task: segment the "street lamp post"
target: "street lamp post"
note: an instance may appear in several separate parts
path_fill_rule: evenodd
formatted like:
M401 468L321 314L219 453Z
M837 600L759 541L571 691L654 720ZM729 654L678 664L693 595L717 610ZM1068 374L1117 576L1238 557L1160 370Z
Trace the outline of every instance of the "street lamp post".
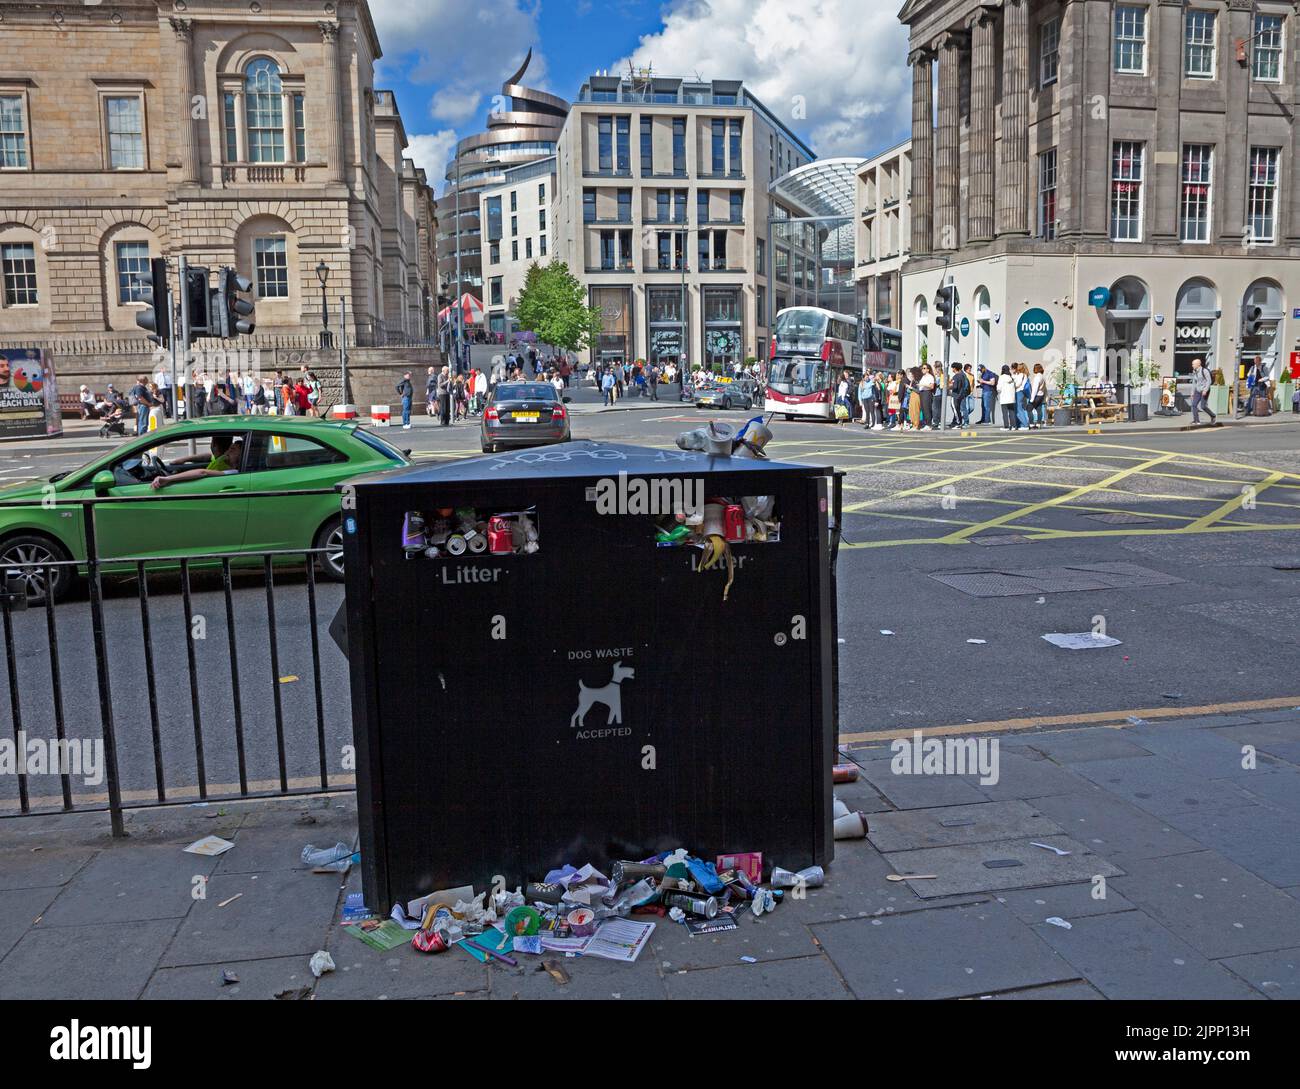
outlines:
M332 337L329 329L326 287L330 272L330 267L321 259L315 269L316 274L321 287L321 317L320 348L325 349L332 347Z

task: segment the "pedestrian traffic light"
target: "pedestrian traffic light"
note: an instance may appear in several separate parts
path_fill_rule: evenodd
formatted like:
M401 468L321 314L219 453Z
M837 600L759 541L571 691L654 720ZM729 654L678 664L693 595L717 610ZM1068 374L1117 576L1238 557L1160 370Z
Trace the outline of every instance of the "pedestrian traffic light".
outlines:
M189 342L186 347L191 346L196 339L215 335L210 318L210 301L208 283L208 268L199 266L187 266L185 274L185 282L184 289L186 293Z
M1243 338L1256 336L1259 332L1262 315L1262 308L1248 303L1243 308L1241 334Z
M252 292L252 281L240 276L233 267L224 267L219 272L217 288L213 292L211 312L213 316L214 335L224 338L251 334L255 331L254 305L250 300L240 297L242 293Z
M150 273L148 281L139 286L139 299L147 305L135 314L136 325L150 332L149 340L165 349L171 346L171 316L168 300L167 269L165 258L150 259Z
M939 328L945 331L950 331L954 325L957 296L955 285L948 284L939 288L934 299L934 306L936 313L936 323Z

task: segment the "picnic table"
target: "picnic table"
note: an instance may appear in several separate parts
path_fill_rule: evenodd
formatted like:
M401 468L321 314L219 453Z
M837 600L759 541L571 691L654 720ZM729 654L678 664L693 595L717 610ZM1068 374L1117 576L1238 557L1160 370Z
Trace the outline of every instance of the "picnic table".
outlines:
M1072 407L1075 420L1084 424L1116 422L1126 418L1128 406L1111 401L1113 390L1096 388L1083 390L1079 392Z

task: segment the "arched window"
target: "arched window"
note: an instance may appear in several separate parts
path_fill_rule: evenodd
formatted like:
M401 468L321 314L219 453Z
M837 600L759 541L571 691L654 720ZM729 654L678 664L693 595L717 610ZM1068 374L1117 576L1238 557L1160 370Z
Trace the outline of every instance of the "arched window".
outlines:
M973 361L976 367L989 365L991 332L991 315L990 294L986 287L982 286L976 289L974 306L975 314L975 357Z
M249 161L257 163L286 162L282 86L279 66L268 57L259 57L249 62L245 68L245 112Z
M920 296L915 300L916 350L916 358L915 362L919 364L923 359L928 358L928 306L924 296Z
M1270 375L1277 376L1281 357L1282 335L1285 316L1285 303L1282 288L1274 280L1262 279L1252 284L1246 291L1243 301L1244 307L1259 308L1254 333L1248 333L1244 328L1241 333L1241 346L1243 357L1262 359Z

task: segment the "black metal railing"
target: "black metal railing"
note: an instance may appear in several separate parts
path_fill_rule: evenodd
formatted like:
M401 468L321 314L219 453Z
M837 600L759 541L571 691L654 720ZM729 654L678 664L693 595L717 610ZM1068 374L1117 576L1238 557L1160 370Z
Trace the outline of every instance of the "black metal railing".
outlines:
M326 683L338 692L342 733L350 739L350 710L342 654L322 656L317 563L327 548L218 552L206 555L103 556L99 554L96 511L106 505L332 494L331 490L247 492L237 496L183 495L57 500L65 506L80 506L87 559L5 565L0 572L0 607L11 736L18 756L15 789L0 775L0 816L108 809L114 836L124 835L124 812L131 808L352 790L352 775L337 761L329 760ZM89 793L75 781L70 759L31 772L23 755L28 733L42 746L46 728L53 729L51 751L66 756L69 747L102 744L102 791ZM85 576L86 596L58 603L52 592L61 570ZM58 775L59 795L33 794L33 778ZM310 678L281 676L284 654L310 668ZM309 681L311 691L298 701L285 700L286 681ZM185 641L183 670L174 652L178 627ZM34 573L45 580L43 596L25 580ZM207 627L225 627L225 639L207 640ZM26 500L0 502L0 509L41 504ZM159 591L163 576L173 581L170 593ZM94 692L86 683L93 657ZM120 588L134 579L134 595ZM49 688L35 680L44 671Z

